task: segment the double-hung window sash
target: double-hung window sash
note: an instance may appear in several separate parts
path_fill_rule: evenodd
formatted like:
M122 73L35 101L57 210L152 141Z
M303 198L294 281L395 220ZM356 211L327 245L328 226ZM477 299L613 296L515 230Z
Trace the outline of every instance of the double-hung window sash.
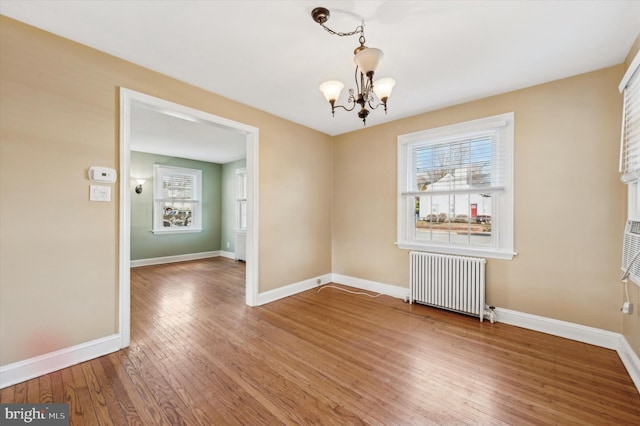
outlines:
M154 169L154 214L153 233L159 233L198 232L202 230L202 170L192 169L155 164Z
M624 79L620 89L624 92L623 115L621 138L620 172L623 174L621 178L624 183L632 183L637 181L640 177L640 62L638 54L629 69L631 76Z

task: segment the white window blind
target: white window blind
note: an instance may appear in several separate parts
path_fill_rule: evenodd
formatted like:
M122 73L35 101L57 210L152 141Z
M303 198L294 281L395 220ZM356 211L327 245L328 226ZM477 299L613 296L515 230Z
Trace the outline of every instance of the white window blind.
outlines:
M164 174L162 177L162 193L161 198L165 200L173 200L175 201L180 200L184 201L193 199L192 192L193 194L193 176L189 175L171 174Z
M621 180L626 183L631 183L640 179L640 71L637 65L634 71L624 88L623 119L621 137L621 147L620 170L622 174Z
M501 190L505 163L502 153L496 148L500 146L497 142L498 132L492 129L491 131L482 131L476 134L443 142L432 142L418 143L411 146L410 162L407 166L410 171L410 181L405 187L403 195L422 195L426 192L431 193L452 193L457 191L472 192L488 192Z

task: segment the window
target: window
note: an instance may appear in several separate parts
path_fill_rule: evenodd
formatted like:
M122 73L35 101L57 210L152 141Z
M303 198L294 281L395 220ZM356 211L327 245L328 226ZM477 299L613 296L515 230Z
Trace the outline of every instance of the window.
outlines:
M173 233L196 232L202 231L202 170L175 167L155 164L154 169L154 186L153 233Z
M246 169L236 169L236 230L246 230L247 222L247 178Z
M513 112L501 115L399 136L398 141L398 247L405 249L510 259L514 256L513 233L513 135L514 117Z
M624 95L623 104L623 116L621 136L621 146L619 170L622 174L621 181L627 184L627 221L640 221L640 92L640 52L637 52L635 57L622 79L619 88ZM631 272L630 279L640 286L640 278L637 273L638 267L638 262L633 263L638 253L636 234L633 228L633 222L628 222L623 241L623 249L621 270Z
M624 183L628 184L628 219L640 220L640 212L638 192L640 188L638 181L640 177L640 51L631 64L620 85L620 91L624 93L623 108L623 119L621 137L620 170L622 174L621 178Z

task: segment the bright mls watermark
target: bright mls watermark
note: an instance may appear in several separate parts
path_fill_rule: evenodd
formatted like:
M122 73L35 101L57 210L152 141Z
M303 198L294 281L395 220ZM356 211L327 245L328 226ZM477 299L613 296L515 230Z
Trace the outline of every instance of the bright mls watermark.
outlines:
M59 426L69 426L69 408L68 404L0 404L0 424L5 425L22 425Z

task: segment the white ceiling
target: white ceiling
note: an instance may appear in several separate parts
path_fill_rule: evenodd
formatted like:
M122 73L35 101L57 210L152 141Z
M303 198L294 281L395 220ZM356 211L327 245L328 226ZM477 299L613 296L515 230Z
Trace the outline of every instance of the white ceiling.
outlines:
M246 137L244 133L183 114L165 110L161 111L148 105L133 101L131 109L131 129L130 150L222 164L246 158Z
M124 1L0 0L0 13L216 93L331 135L363 128L355 112L338 111L332 119L329 106L317 88L321 82L331 79L343 80L346 89L354 86L352 51L358 44L356 37L337 37L326 32L309 17L313 7L324 6L332 11L327 26L337 31L352 31L364 20L367 46L383 49L385 56L375 75L394 77L398 82L389 101L389 115L379 109L371 113L367 126L586 72L622 63L640 29L640 0L503 1L297 0ZM340 102L345 102L345 89Z

